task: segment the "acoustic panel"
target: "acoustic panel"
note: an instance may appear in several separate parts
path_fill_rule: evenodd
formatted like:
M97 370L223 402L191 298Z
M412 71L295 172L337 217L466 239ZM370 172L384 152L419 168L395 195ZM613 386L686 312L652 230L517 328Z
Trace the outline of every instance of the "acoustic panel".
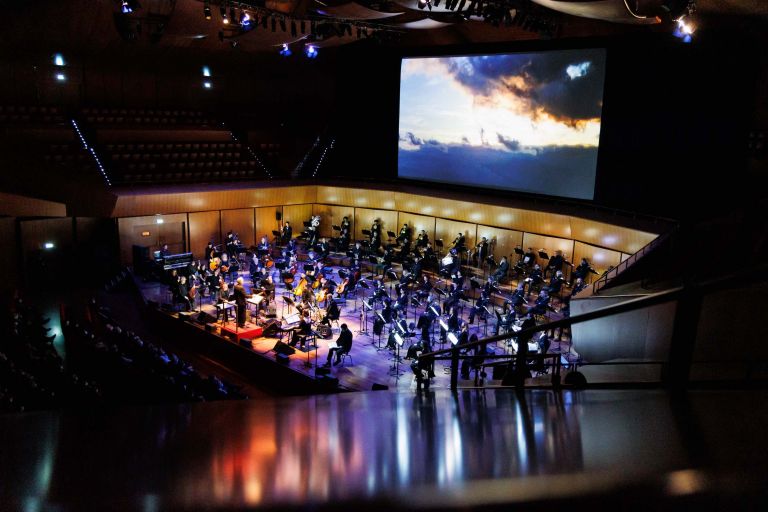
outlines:
M232 231L238 234L239 238L246 247L255 246L254 217L254 212L253 208L244 208L246 209L226 210L221 210L221 229L225 235L228 231Z
M205 258L205 249L208 243L212 241L215 245L223 242L224 230L223 234L220 230L220 211L210 211L208 212L194 212L189 214L190 249L195 259L201 259Z

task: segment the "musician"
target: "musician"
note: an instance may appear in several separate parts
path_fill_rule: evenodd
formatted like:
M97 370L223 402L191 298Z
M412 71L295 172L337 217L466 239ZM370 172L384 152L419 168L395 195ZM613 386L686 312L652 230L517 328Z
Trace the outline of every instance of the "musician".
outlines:
M355 245L351 252L352 252L352 267L358 267L360 259L362 255L363 250L360 241L356 242L355 241Z
M492 276L495 281L500 282L506 275L509 269L509 263L506 255L502 257L502 258L496 270Z
M449 330L454 332L458 331L461 327L463 323L461 319L458 314L458 308L453 307L450 311L450 315L447 321L447 325Z
M538 287L543 281L543 276L542 271L539 265L535 264L533 269L530 274L529 277L524 280L524 287L527 283L528 287L527 297L529 297L534 287Z
M548 285L543 288L542 291L546 291L549 295L559 293L565 280L563 277L562 271L557 271L550 281Z
M462 295L462 292L460 288L457 288L456 284L451 283L448 288L448 296L445 300L443 304L443 310L445 314L447 312L456 306L457 306Z
M257 247L258 251L265 254L268 254L270 250L270 244L266 236L262 236L259 243Z
M219 275L218 291L217 300L216 299L217 304L221 304L229 300L230 291L229 290L229 286L224 279L223 276ZM229 321L229 313L227 308L222 308L224 319L225 322Z
M581 278L577 278L575 283L573 286L571 293L571 297L572 297L577 294L581 291L586 288L586 284L584 280Z
M330 247L326 238L322 238L319 242L316 247L318 252L318 259L325 259L328 255L330 251Z
M293 256L297 253L296 241L296 239L291 238L285 246L284 255L290 256L288 257Z
M324 366L328 368L331 364L331 360L334 355L336 356L333 364L336 365L340 363L342 355L351 351L353 340L353 336L346 323L343 323L341 327L340 333L336 341L337 348L331 348L328 353L327 360Z
M541 292L538 297L533 307L529 309L528 313L532 315L532 314L545 315L550 308L550 297L548 292L545 287Z
M575 279L581 279L586 282L588 274L593 270L586 258L582 258L580 263L573 272L571 276L572 280Z
M422 260L424 259L417 256L413 258L415 259L411 268L411 273L413 281L417 280L421 277L422 273Z
M481 241L477 244L475 249L476 251L477 262L476 266L481 267L488 255L489 243L486 237L482 237Z
M235 257L237 253L236 250L236 235L231 231L229 231L226 236L226 251L231 259Z
M466 249L465 246L465 238L464 234L460 232L454 240L452 246L453 249L455 249L456 253L460 253L462 250Z
M515 291L510 298L509 302L513 309L518 309L522 305L527 303L525 295L525 284L522 282L518 284L518 285Z
M547 274L553 274L558 271L562 271L565 261L561 250L556 250L554 255L550 258L546 269L544 275L545 278Z
M469 316L469 323L473 325L475 316L479 314L481 317L485 311L484 306L490 305L490 295L484 288L481 292L481 294L476 303L471 309Z
M284 245L288 244L288 242L292 240L292 228L290 222L286 221L282 226L281 237L282 244Z
M407 223L404 223L403 227L401 228L397 237L396 241L400 243L404 243L407 241L410 245L411 235L412 233L410 228Z
M313 247L316 245L318 237L319 232L320 218L319 216L312 216L310 220L310 225L307 229L308 241L308 246Z
M416 244L417 248L422 248L426 247L429 242L429 238L428 235L425 230L421 230L417 238Z
M242 277L238 277L234 289L234 298L237 310L237 322L239 327L241 328L245 327L245 323L247 304L246 298L252 297L247 292L244 286L244 282Z
M522 264L525 269L526 270L530 269L536 262L536 254L533 248L529 247L527 251L525 252L521 261Z
M428 275L423 274L419 283L417 291L417 296L422 299L429 296L430 291L432 290L432 286L429 280Z
M301 349L305 350L306 336L310 335L312 331L311 326L311 321L308 308L301 311L301 318L299 326L293 330L292 338L288 345L295 347L297 342L301 341Z
M264 292L265 301L264 302L265 306L268 306L270 298L273 296L276 288L273 280L271 275L269 275L261 281L261 287Z
M395 305L393 307L395 311L396 311L404 317L405 317L407 311L408 303L408 298L406 290L404 286L397 285L398 294Z
M160 250L161 256L163 259L167 257L171 254L170 252L167 244L164 244Z
M350 241L350 231L348 226L346 227L342 226L341 228L340 235L337 241L337 251L346 251L349 245Z
M349 234L351 227L350 222L347 216L344 216L341 222L340 227L342 231L343 232L346 228L346 230Z
M209 241L208 245L206 247L205 252L208 265L211 261L215 256L215 247L212 241Z
M375 219L372 225L370 230L371 234L370 237L370 246L372 251L377 251L381 244L381 228L379 224L378 219Z
M429 264L433 264L436 260L436 256L432 247L431 242L427 242L425 247L423 251L423 259Z
M187 284L187 278L183 276L180 276L176 292L176 299L185 306L185 311L190 311L191 307L191 301L189 295L189 290Z

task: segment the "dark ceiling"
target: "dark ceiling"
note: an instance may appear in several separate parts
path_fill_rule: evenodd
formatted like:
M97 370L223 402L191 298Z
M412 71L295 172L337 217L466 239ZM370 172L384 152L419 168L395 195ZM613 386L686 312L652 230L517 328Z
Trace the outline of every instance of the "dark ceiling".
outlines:
M225 11L230 18L234 6L236 18L248 11L252 21L248 30L238 23L222 24L222 0L210 2L211 20L204 17L204 0L140 0L131 14L121 13L122 0L38 0L18 3L0 22L0 42L5 53L34 50L69 49L82 53L111 51L122 52L145 48L161 52L271 52L284 43L310 41L324 48L355 43L359 39L374 38L388 45L431 46L560 38L598 37L671 30L673 23L664 13L663 2L678 10L689 0L595 0L485 0L480 2L456 0L453 11L446 7L452 0L430 0L423 10L418 8L418 0L362 0L355 2L332 0L266 0L226 4ZM768 3L764 0L698 0L695 13L688 18L704 30L727 26L762 26L768 19ZM648 16L639 18L628 11L627 4L636 12Z

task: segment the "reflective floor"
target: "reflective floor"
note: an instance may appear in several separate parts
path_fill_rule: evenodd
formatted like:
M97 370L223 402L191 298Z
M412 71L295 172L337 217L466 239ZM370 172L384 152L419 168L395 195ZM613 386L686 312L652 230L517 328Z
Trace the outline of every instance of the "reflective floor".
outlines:
M570 498L644 483L661 492L695 492L714 475L745 475L760 484L767 473L768 392L692 392L675 398L661 391L577 391L558 394L546 391L464 390L455 395L443 390L424 394L379 392L175 406L0 415L0 509L67 510L89 506L143 510L293 506L343 509L345 504L361 501L394 508L466 507Z

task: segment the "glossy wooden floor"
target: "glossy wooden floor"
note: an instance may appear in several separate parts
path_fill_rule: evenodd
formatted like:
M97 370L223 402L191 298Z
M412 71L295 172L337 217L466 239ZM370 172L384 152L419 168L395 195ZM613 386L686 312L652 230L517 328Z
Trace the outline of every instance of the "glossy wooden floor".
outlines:
M388 327L382 337L373 335L373 314L368 312L366 325L361 323L361 301L350 296L346 304L341 306L340 324L345 322L355 335L350 359L345 360L344 365L331 366L330 375L337 378L342 387L353 390L370 390L374 384L384 385L395 389L416 389L416 383L409 361L404 359L411 340L406 340L400 351L401 361L399 365L394 363L395 352L379 348L386 346ZM314 377L317 367L325 364L328 352L328 343L338 337L335 332L331 339L317 339L317 349L299 350L289 357L289 367L296 371ZM140 288L146 299L160 303L169 302L170 296L167 287L156 282L140 283ZM278 338L257 338L252 341L253 350L270 359L275 359L274 347ZM447 361L437 361L432 387L448 388L450 384L450 375ZM496 320L489 318L487 324L476 319L469 332L481 338L494 334ZM554 340L549 352L562 352L565 358L575 360L579 356L571 350L569 337L565 336L562 341ZM286 293L284 284L279 283L276 291L278 319L296 310L286 306L282 296ZM202 298L196 305L196 311L203 311L216 317L216 310L210 299ZM512 347L505 343L495 343L490 346L496 354L513 353ZM409 323L415 323L423 308L415 310L410 306L407 318ZM473 373L468 380L460 380L459 386L475 386L475 377ZM371 292L359 289L359 300L369 296ZM246 272L240 272L246 281L246 288L250 290L250 279ZM462 318L467 321L469 314L469 306L462 310ZM447 344L434 344L434 349L447 348ZM539 378L543 383L550 382L547 376ZM338 267L331 267L336 280ZM561 316L552 312L552 319L557 319ZM535 293L528 304L534 304ZM385 281L386 287L390 288L389 281ZM234 322L230 322L230 327L234 329ZM439 338L435 329L435 339ZM360 331L367 326L366 332Z
M767 473L768 392L703 391L670 395L661 391L515 391L486 389L418 393L386 391L187 405L0 415L0 510L115 510L220 509L287 507L346 510L377 509L469 509L484 505L530 504L544 500L561 502L557 509L578 509L585 496L612 494L634 506L689 494L728 492L741 496L751 492L765 498ZM735 501L722 500L723 510L733 510Z

